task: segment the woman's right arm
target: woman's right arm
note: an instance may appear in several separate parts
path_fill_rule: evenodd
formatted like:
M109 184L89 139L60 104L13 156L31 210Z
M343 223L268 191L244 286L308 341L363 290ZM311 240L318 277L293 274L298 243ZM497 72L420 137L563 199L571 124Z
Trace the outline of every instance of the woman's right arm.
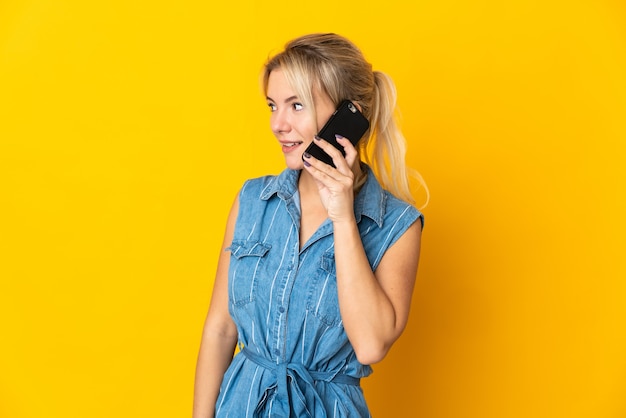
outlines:
M232 359L237 340L237 329L228 311L228 273L230 257L230 252L225 249L231 244L238 212L239 202L238 197L233 204L229 214L214 284L210 305L204 326L200 348L197 361L194 390L193 418L214 418L215 406L223 376Z

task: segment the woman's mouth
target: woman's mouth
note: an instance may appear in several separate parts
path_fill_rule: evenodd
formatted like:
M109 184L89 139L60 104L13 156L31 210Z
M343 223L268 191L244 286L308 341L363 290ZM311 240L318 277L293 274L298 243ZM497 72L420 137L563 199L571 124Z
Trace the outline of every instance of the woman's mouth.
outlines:
M288 153L292 152L298 148L303 142L281 142L282 148L283 153Z

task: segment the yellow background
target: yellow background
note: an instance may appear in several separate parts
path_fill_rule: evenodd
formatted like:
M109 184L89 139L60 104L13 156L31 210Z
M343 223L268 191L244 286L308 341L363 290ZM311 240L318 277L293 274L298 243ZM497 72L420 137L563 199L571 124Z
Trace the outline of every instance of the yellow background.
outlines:
M335 31L354 39L377 69L387 71L397 82L404 129L410 142L409 163L420 170L432 190L423 243L423 253L409 329L363 387L375 417L526 417L611 418L626 417L626 264L625 260L626 6L618 0L336 1L157 1L1 0L0 5L0 417L189 417L195 360L227 209L243 179L281 171L284 162L269 129L269 114L258 86L258 72L265 58L294 36L313 31Z

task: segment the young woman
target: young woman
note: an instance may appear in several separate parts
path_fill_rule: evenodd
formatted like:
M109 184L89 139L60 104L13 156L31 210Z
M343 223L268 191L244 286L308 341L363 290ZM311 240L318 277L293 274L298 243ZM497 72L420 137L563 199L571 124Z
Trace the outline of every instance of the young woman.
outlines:
M285 157L287 168L279 175L249 180L243 185L229 215L210 306L204 328L196 372L194 417L366 417L370 415L359 382L372 372L370 365L383 359L406 325L418 264L423 216L412 206L404 158L404 139L394 120L395 88L390 78L368 65L358 48L345 38L332 34L311 34L294 40L264 66L263 85L271 113L270 126ZM337 137L345 155L316 135L340 102L347 99L353 102L371 123L357 150L348 139ZM332 157L335 168L303 152L313 141ZM232 358L236 345L241 350Z

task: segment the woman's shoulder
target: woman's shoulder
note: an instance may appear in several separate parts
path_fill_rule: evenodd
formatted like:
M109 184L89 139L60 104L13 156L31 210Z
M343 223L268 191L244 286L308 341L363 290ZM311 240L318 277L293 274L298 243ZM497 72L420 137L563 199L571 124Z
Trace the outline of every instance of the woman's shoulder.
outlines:
M423 227L423 215L416 207L409 203L396 197L388 191L380 188L380 200L376 201L379 206L376 212L371 212L373 222L365 224L361 227L363 244L373 269L377 267L388 248L395 244L416 222L421 222Z
M274 194L279 192L294 193L297 186L297 178L298 174L293 170L286 169L278 175L267 175L246 180L243 185L240 192L240 198L259 198L266 200Z
M412 204L405 201L395 196L390 192L383 189L383 192L385 196L385 211L386 217L396 218L398 215L403 214L407 215L415 219L419 218L423 219L423 215L419 209Z
M421 211L412 204L396 197L387 190L383 190L385 205L383 226L384 224L388 228L396 228L401 225L403 230L407 228L416 221L420 220L423 228L424 220L424 216Z
M241 194L262 190L276 180L277 176L275 175L267 175L263 176L252 178L245 180L241 188Z
M399 226L399 222L407 226L419 219L423 220L423 214L412 204L397 197L389 191L384 189L370 168L368 166L368 177L362 191L357 198L358 203L358 207L362 208L363 214L368 214L378 225L381 229L385 229L395 226Z

